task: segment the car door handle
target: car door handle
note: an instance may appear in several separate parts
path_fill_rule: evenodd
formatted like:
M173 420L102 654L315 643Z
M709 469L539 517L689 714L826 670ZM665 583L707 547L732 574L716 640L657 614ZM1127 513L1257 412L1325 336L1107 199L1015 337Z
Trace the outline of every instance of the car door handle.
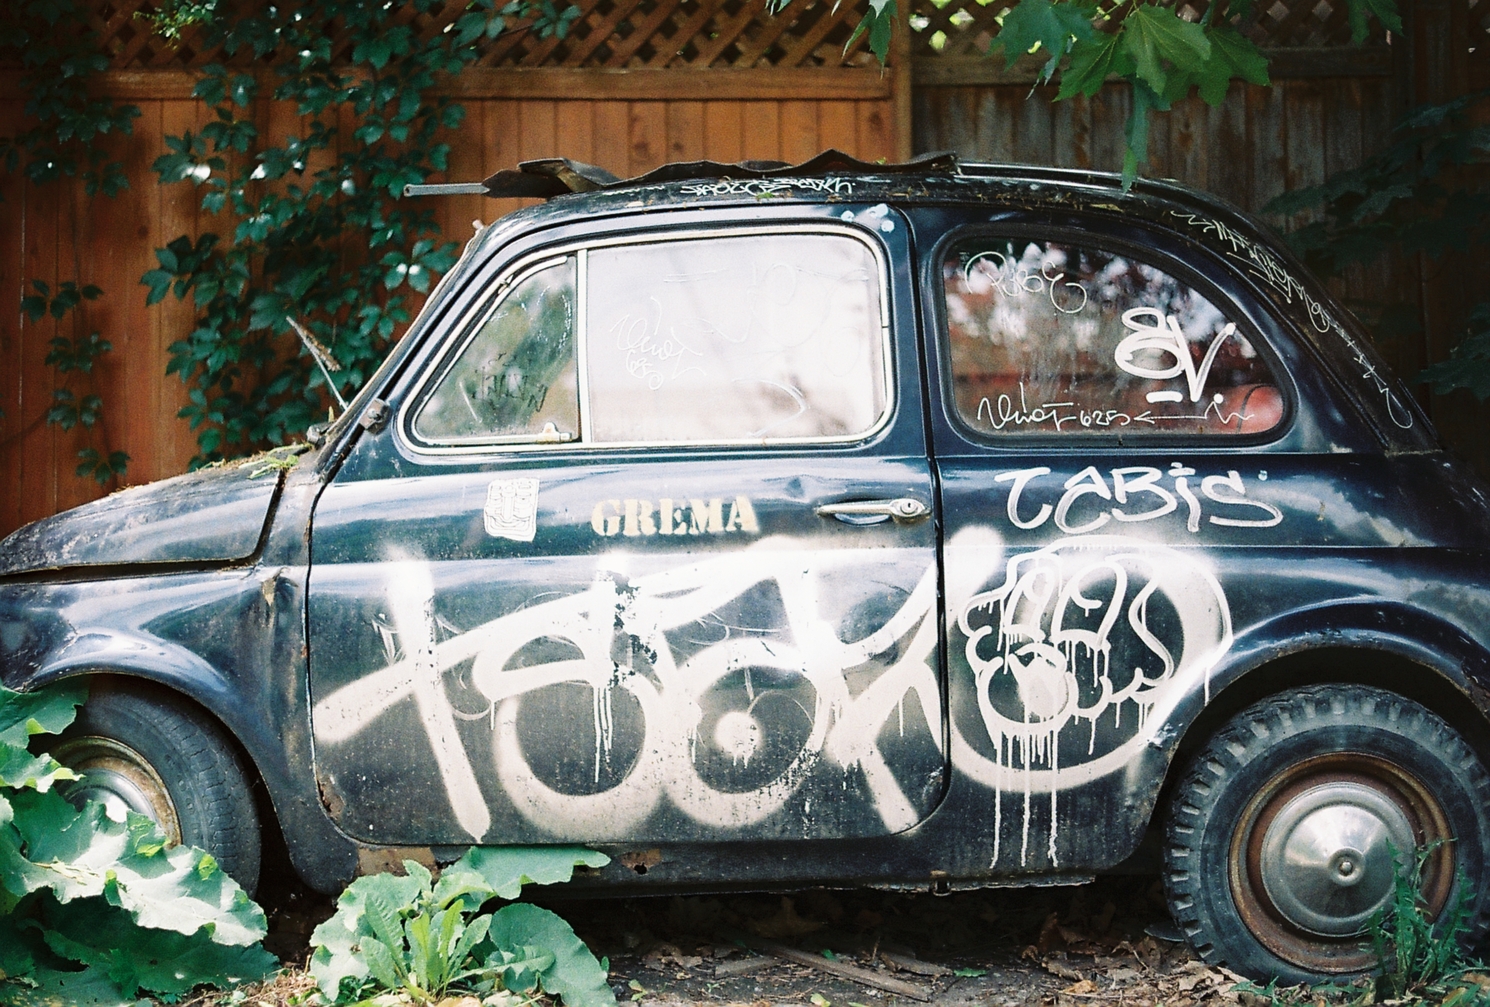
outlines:
M891 499L850 501L819 505L814 511L821 517L833 517L848 524L861 525L878 524L891 519L901 523L912 523L928 517L931 509L922 501L909 497Z

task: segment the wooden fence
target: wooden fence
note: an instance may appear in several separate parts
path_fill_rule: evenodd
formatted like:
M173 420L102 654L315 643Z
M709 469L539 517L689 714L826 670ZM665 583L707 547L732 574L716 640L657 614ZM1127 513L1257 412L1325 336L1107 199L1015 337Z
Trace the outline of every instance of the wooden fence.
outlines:
M768 17L764 0L578 0L581 14L566 39L539 39L518 25L489 44L476 64L441 86L468 109L447 177L473 181L523 159L561 154L633 174L672 160L766 158L799 161L830 145L867 159L904 157L914 150L953 149L977 159L1117 168L1128 96L1112 87L1094 99L1050 104L1026 62L1008 72L980 55L1010 0L915 0L890 71L881 72L860 40L843 51L865 1L794 0L780 16ZM166 241L223 226L197 209L198 194L186 185L159 186L150 164L165 151L163 137L201 128L210 112L190 96L197 68L224 55L193 43L165 46L134 18L151 0L97 0L95 26L113 62L99 82L100 93L141 107L132 137L108 139L109 152L123 161L131 188L117 199L86 198L79 184L30 185L17 174L0 175L0 297L18 298L31 281L72 279L101 286L105 295L64 320L32 323L10 310L0 318L0 532L100 495L104 488L72 474L82 438L43 421L59 377L45 362L51 338L100 331L114 346L101 361L97 387L106 404L100 445L128 452L131 484L181 472L195 451L195 434L175 415L186 399L184 385L165 373L169 345L189 332L193 311L172 298L147 309L139 280ZM1181 178L1254 209L1285 188L1308 184L1376 149L1401 109L1413 102L1486 84L1483 58L1464 60L1462 39L1489 39L1490 0L1424 0L1400 4L1418 19L1411 51L1398 40L1342 49L1343 5L1333 0L1274 0L1250 30L1276 52L1274 89L1235 86L1221 109L1190 103L1153 123L1151 173ZM1462 305L1431 264L1407 263L1360 272L1346 293L1387 289L1416 298L1430 327L1426 338L1388 348L1404 373L1442 355ZM1441 426L1490 472L1490 438L1483 438L1484 416L1463 396L1430 403ZM432 202L446 236L465 241L475 218L488 220L518 204L473 197ZM303 127L292 106L263 100L254 110L261 131L276 139ZM17 73L0 68L0 137L23 126ZM442 30L464 5L451 0L423 16L406 7L401 16L424 36Z

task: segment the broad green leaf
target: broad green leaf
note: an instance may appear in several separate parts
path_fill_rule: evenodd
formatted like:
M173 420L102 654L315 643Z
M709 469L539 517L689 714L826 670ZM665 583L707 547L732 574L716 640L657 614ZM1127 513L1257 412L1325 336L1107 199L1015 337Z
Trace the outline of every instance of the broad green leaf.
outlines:
M504 907L494 915L488 939L497 950L525 956L535 948L554 955L554 963L540 972L543 991L562 998L567 1007L615 1007L615 996L608 983L606 971L576 935L569 924L552 912L529 904L518 903Z
M23 747L27 745L31 736L44 733L57 734L70 724L75 716L75 708L83 703L87 695L87 684L80 679L57 683L29 693L16 692L0 687L0 743Z
M390 906L412 906L422 898L429 898L431 891L429 872L411 861L405 861L407 876L385 873L358 878L347 887L337 901L337 912L313 931L310 943L314 949L309 968L321 991L331 999L336 997L344 979L350 979L359 986L369 978L369 964L360 949L364 939L376 939L376 934L365 910L371 896Z
M1169 8L1150 5L1137 5L1122 22L1121 32L1125 48L1135 61L1137 75L1156 93L1161 94L1167 89L1169 69L1164 65L1166 61L1185 74L1198 72L1211 55L1211 45L1200 25L1184 21Z
M44 918L50 927L44 935L50 949L69 959L105 969L107 976L127 995L142 989L153 993L180 994L202 983L224 986L261 979L279 967L278 960L260 946L227 946L214 942L205 931L190 935L137 926L128 913L95 899L79 899L65 905L52 905Z
M483 877L498 897L506 899L518 898L523 884L554 884L570 881L575 866L598 868L608 864L611 859L605 854L579 846L511 846L507 847L473 847L449 869L451 873L470 871Z
M0 742L0 784L14 788L27 788L45 792L58 782L78 779L77 775L47 755L32 756L24 747L11 745Z
M1073 38L1079 42L1091 39L1095 34L1092 22L1096 15L1095 5L1071 0L1021 0L1007 14L998 34L989 47L989 55L1002 48L1008 66L1012 66L1019 57L1040 47L1049 57L1041 75L1044 80L1050 80L1061 56L1065 55Z
M57 794L21 791L11 797L15 827L23 842L24 861L6 860L6 845L0 837L0 884L19 895L18 882L26 892L48 887L60 902L103 894L111 904L127 909L139 925L190 934L204 928L215 943L243 946L258 942L268 930L263 912L228 875L216 869L205 852L185 845L164 850L165 837L150 819L130 812L123 824L106 817L100 804L90 803L80 812Z
M1254 84L1268 86L1267 60L1252 42L1228 26L1206 30L1211 44L1211 56L1194 76L1201 98L1213 107L1224 103L1231 79L1240 78Z
M102 968L92 967L76 972L38 968L26 977L35 986L12 982L0 983L0 1001L11 1007L136 1007L136 998L121 993Z

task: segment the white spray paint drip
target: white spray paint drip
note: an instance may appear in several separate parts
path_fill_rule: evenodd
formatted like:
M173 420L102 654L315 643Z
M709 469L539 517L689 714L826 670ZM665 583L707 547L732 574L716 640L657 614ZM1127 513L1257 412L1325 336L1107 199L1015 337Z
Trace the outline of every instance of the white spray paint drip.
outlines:
M844 768L859 767L887 831L902 831L920 819L874 742L879 729L909 690L916 691L929 734L942 749L940 691L935 669L935 565L926 565L904 603L886 623L858 641L843 641L818 607L823 576L872 563L876 571L922 553L918 550L873 550L869 557L842 550L813 550L808 542L766 538L739 552L631 579L625 589L603 568L588 590L520 610L433 644L423 666L405 657L327 696L313 707L317 742L330 746L351 740L389 707L414 691L420 675L435 678L470 660L470 682L490 703L498 781L525 819L557 835L584 835L593 841L630 838L663 797L698 822L718 828L743 828L776 813L808 778L825 755ZM707 785L695 768L703 710L698 700L726 675L753 667L801 676L815 692L809 736L773 781L748 792L725 792ZM613 741L609 688L623 688L638 702L645 725L642 742L631 768L616 786L597 794L565 794L547 787L530 768L515 735L521 697L552 684L585 683L596 691L597 766ZM787 617L782 642L730 636L677 664L664 633L699 622L757 585L773 581ZM456 807L476 802L483 819L466 812L463 828L490 824L441 688L449 729L438 765L447 782L470 779ZM508 669L515 652L541 637L563 640L580 651L581 657ZM622 674L610 659L618 620L631 641L653 657L650 675ZM848 693L846 672L889 652L909 635L900 657L856 698ZM601 562L624 567L631 558L613 554ZM406 598L393 606L399 613L414 610ZM412 563L429 584L428 566ZM400 570L391 572L405 585L413 582ZM747 744L735 730L734 744Z
M1010 560L1001 587L948 599L975 681L979 711L994 753L991 759L973 747L952 723L953 763L962 772L995 789L995 827L1002 827L1001 792L1011 784L1025 796L1020 863L1027 861L1032 793L1051 794L1047 856L1056 864L1059 821L1057 790L1091 781L1122 767L1149 741L1148 724L1162 721L1186 692L1200 686L1208 700L1210 672L1233 640L1229 611L1218 582L1195 555L1113 536L1074 537ZM1116 687L1111 676L1112 633L1129 630L1155 663L1150 668L1136 666L1128 683ZM1061 733L1087 721L1087 758L1066 767L1060 764ZM1150 626L1148 602L1158 591L1178 615L1178 625ZM1018 709L1016 717L994 704L991 686L1012 677ZM1098 747L1095 722L1111 709L1114 741ZM1135 720L1124 732L1122 706L1132 703ZM951 564L960 555L956 537L945 551ZM1087 678L1095 695L1083 702L1080 679ZM965 571L949 571L949 585L963 584ZM1012 702L1007 685L999 691L1005 704ZM988 641L997 645L993 656L982 652ZM996 837L992 864L996 866L1000 851ZM1017 783L1006 775L1018 771Z

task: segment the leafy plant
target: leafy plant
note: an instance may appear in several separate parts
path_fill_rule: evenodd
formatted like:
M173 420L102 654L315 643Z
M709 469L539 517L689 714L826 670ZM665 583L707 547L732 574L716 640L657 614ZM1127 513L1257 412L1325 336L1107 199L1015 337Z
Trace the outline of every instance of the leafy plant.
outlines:
M264 976L279 963L258 944L266 931L264 914L203 850L181 846L168 848L161 829L147 817L128 812L125 821L114 821L96 801L77 809L57 789L78 776L47 755L31 752L33 736L58 733L72 721L76 707L86 699L85 686L67 682L23 695L0 687L0 1001L11 1004L47 1003L110 1004L131 1001L140 992L175 995L205 983L224 985Z
M532 17L537 33L565 34L578 9L552 0L470 0L449 31L422 41L398 6L428 11L436 0L396 5L365 0L320 0L314 3L278 6L246 5L201 23L205 44L274 64L279 77L272 98L295 102L303 129L280 140L261 134L252 107L261 94L258 77L217 64L206 66L194 93L211 107L216 119L199 132L165 137L169 152L153 164L162 184L185 182L202 189L202 210L233 225L230 232L178 237L155 251L159 265L142 276L149 303L190 296L198 313L192 332L171 345L169 370L189 386L190 403L179 412L197 433L200 463L280 444L324 413L327 379L354 391L380 362L395 331L411 318L410 302L455 262L456 244L442 240L432 212L402 200L403 188L447 167L449 146L438 137L462 123L464 107L429 95L438 74L456 74L476 58L478 42L501 33L511 15ZM333 379L317 368L291 331L293 317L343 365ZM207 5L181 2L166 10L177 17ZM333 49L350 51L350 62L333 61Z
M76 453L80 462L74 471L78 477L91 477L101 485L125 474L129 457L127 453L93 444L95 437L102 441L101 421L104 400L97 394L93 368L98 359L112 350L112 344L95 331L82 338L54 337L49 342L50 350L44 361L61 375L64 384L52 391L53 404L45 415L46 422L67 431L79 426L88 432L88 443ZM48 315L59 321L85 301L97 299L103 292L93 284L79 287L76 281L62 281L54 295L46 282L34 280L32 286L35 292L22 297L21 310L33 324Z
M0 58L22 65L21 87L27 98L24 109L31 127L12 136L0 137L0 149L7 171L22 169L34 184L65 177L83 177L87 194L114 195L128 186L121 161L111 160L99 140L110 132L130 134L133 120L141 114L139 107L89 96L88 79L108 67L97 33L88 22L89 11L73 0L11 0L0 7Z
M1483 252L1490 244L1490 194L1465 171L1490 154L1490 126L1483 124L1483 112L1490 103L1490 91L1481 91L1412 111L1394 130L1392 144L1357 167L1331 176L1321 184L1283 194L1269 204L1264 211L1283 216L1318 210L1318 217L1287 235L1287 240L1316 273L1338 278L1353 263L1372 261L1390 252L1439 258L1446 252ZM1441 394L1465 387L1482 400L1490 397L1490 299L1471 307L1462 339L1447 358L1417 375ZM1411 331L1417 323L1392 325L1392 320L1416 316L1415 306L1369 302L1361 306L1377 318L1379 332Z
M1421 989L1438 985L1466 968L1462 940L1468 931L1475 893L1461 867L1457 879L1458 898L1438 920L1430 917L1422 894L1424 865L1442 844L1441 840L1415 851L1410 869L1394 853L1393 862L1395 870L1391 900L1371 919L1370 932L1381 973L1379 985L1386 984L1396 997L1410 989Z
M1025 54L1038 53L1046 58L1038 83L1059 83L1056 101L1079 95L1094 96L1113 76L1132 85L1133 102L1127 124L1123 175L1127 186L1147 159L1149 114L1166 110L1195 91L1210 105L1221 105L1233 78L1267 86L1267 57L1237 28L1251 16L1252 0L1213 0L1195 22L1180 16L1181 4L1149 0L1018 0L1003 17L989 51L990 58L1002 51L1008 66ZM870 48L882 64L886 62L898 15L897 0L873 0L847 44L868 32ZM1372 16L1394 34L1403 30L1394 0L1345 0L1354 43L1365 40ZM791 0L771 0L772 11L783 9Z
M598 868L610 860L605 855L578 847L522 847L493 849L473 848L435 881L426 867L405 860L406 875L381 874L356 879L339 898L335 915L314 930L310 969L323 995L336 1003L351 1002L376 990L401 992L417 1004L435 1003L453 989L484 996L506 992L532 996L540 991L560 996L569 1007L613 1007L615 998L606 981L607 972L560 917L536 906L516 902L488 915L477 912L490 898L516 898L524 883L556 883L568 880L576 863Z

